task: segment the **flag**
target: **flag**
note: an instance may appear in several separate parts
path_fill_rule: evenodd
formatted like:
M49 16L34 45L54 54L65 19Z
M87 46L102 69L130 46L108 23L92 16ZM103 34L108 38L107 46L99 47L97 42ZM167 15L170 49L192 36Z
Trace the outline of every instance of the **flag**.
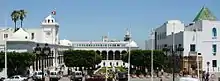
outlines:
M52 15L56 15L56 11L52 11L51 13Z

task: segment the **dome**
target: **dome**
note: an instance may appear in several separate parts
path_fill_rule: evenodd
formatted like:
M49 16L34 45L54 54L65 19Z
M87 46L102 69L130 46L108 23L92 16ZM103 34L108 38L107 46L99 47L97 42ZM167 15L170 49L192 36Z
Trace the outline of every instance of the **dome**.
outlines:
M63 39L65 40L60 40L60 45L72 46L72 42L69 40Z
M133 41L129 42L131 43L126 44L126 47L130 47L128 46L133 47L138 47L137 43Z
M12 34L11 39L13 40L24 41L28 40L30 36L29 37L29 33L24 30L23 28L19 28L17 31Z

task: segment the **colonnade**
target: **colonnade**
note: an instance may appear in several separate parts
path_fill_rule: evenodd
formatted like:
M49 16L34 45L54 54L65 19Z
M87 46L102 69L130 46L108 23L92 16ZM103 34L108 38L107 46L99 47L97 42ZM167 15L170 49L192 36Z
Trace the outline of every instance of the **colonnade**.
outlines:
M121 60L122 59L122 55L128 52L124 50L123 51L115 50L117 51L108 50L110 51L105 50L101 51L97 50L96 53L101 55L102 56L102 60L106 60L107 58L107 51L108 53L108 60Z

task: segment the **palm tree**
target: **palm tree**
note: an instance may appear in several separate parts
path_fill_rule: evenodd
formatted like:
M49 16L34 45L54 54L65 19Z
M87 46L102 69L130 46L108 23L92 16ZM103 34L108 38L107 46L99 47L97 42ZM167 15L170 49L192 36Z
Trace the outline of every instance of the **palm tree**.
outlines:
M21 29L22 27L24 18L26 17L26 13L28 13L24 10L20 10L19 12L19 16L21 23Z
M16 30L16 25L19 18L19 11L15 10L11 13L11 18L15 25L15 32Z

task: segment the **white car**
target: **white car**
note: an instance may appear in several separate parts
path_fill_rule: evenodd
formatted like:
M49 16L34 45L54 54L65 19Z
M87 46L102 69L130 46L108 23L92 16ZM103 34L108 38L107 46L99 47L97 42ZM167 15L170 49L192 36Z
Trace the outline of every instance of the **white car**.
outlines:
M36 81L37 80L41 80L42 78L42 73L43 75L42 71L35 71L32 77L32 79ZM44 72L44 77L47 76L46 72Z
M180 77L179 81L201 81L199 79L190 77Z
M4 80L5 81L27 81L28 80L27 77L23 77L20 75L16 75L14 76L13 76Z
M50 71L49 77L50 79L50 81L57 81L61 78L61 74L57 71Z

